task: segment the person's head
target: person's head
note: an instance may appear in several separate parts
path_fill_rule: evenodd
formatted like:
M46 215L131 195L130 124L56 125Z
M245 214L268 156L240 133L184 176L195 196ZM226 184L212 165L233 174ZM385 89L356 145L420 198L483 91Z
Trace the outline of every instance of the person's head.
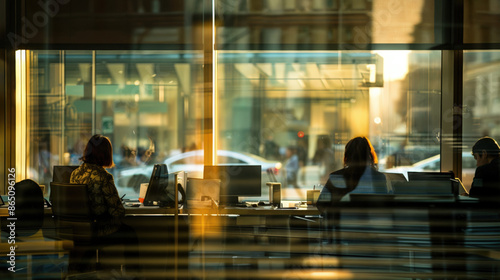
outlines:
M288 146L286 150L286 156L289 157L290 157L296 153L296 147L294 146Z
M355 137L348 142L345 147L344 160L344 167L351 166L365 166L369 165L374 166L378 163L378 159L374 149L372 145L369 140L365 137Z
M500 148L497 142L493 138L485 136L481 138L476 142L472 148L472 153L476 162L477 167L487 164L496 158L500 158Z
M113 157L113 152L112 145L108 137L101 135L97 134L92 136L88 142L83 153L83 155L80 159L85 163L95 164L101 166L109 168L114 166Z

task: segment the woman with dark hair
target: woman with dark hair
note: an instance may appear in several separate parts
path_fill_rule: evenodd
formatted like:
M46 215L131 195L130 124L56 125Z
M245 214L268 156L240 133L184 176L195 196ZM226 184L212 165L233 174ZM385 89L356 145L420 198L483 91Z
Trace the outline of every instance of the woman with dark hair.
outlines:
M355 137L348 142L345 147L344 160L344 168L340 170L331 173L317 201L317 207L321 210L330 206L339 201L345 196L350 193L389 193L387 186L385 174L377 171L377 167L378 159L373 147L370 142L366 137Z
M86 145L82 158L83 164L72 172L70 180L71 184L86 184L89 191L89 197L92 209L97 221L98 236L103 236L111 234L117 231L121 225L121 218L125 215L125 210L117 191L113 177L105 168L109 168L114 166L112 157L113 153L111 142L107 137L100 135L93 135Z
M137 263L138 256L137 245L138 243L135 231L129 226L122 223L122 219L126 213L115 185L113 177L105 168L109 168L114 166L113 158L113 150L109 138L98 134L91 137L86 146L82 158L83 164L72 172L70 180L70 184L84 184L88 186L90 204L97 224L97 232L100 243L109 244L127 244L134 247L127 251L126 257L134 258Z

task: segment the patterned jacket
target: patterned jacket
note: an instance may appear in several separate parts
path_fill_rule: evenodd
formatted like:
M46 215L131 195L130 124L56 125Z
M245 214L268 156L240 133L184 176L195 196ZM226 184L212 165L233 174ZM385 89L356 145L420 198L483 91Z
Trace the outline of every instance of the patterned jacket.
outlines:
M71 173L70 183L75 184L86 184L89 191L89 198L93 213L95 216L97 222L98 236L103 236L108 235L117 231L121 224L121 219L124 215L125 211L115 185L114 182L113 176L109 173L101 166L94 164L84 163Z

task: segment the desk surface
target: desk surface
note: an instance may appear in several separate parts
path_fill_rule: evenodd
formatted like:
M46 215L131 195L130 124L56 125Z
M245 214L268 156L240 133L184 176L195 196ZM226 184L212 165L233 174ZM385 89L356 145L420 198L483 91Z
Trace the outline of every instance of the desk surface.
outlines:
M262 215L266 216L275 215L296 215L300 216L313 215L319 215L319 212L316 207L310 206L306 208L291 209L287 208L273 208L268 206L260 207L230 207L215 209L181 209L177 212L174 208L163 208L155 206L147 206L131 207L125 206L126 215L175 215L176 213L183 214L211 214L215 215L219 214L224 215ZM477 203L477 199L473 199L466 197L461 197L457 202L461 204L465 202L470 202ZM0 217L8 217L8 209L5 205L0 208ZM45 207L45 214L51 214L52 212L51 208ZM405 203L405 199L403 199L399 202ZM425 203L424 201L420 200L419 203Z
M297 215L301 216L308 215L319 215L319 211L315 207L295 209L282 209L258 208L260 207L252 208L243 208L236 207L232 208L210 209L181 209L177 212L174 208L162 208L154 206L143 206L139 207L125 207L127 217L128 216L141 216L145 215L149 216L162 215L174 215L177 213L191 215L201 214L224 215L262 215L266 216L275 215ZM0 217L8 217L8 209L5 207L0 207ZM46 207L44 211L46 215L52 215L52 209Z
M274 215L281 216L299 215L297 216L315 215L319 215L320 213L316 207L300 208L295 209L291 209L287 208L283 209L278 208L274 209L270 207L225 207L227 208L211 209L182 209L180 214L210 214L233 215L252 215L272 216Z
M188 215L208 214L213 215L262 215L266 216L275 215L298 215L302 216L307 215L319 215L319 212L316 207L312 207L295 209L274 209L270 207L226 207L228 208L210 209L179 209L179 214ZM175 215L176 213L175 209L171 208L163 208L151 206L152 207L141 206L139 207L125 207L126 211L126 215L130 216L133 215Z

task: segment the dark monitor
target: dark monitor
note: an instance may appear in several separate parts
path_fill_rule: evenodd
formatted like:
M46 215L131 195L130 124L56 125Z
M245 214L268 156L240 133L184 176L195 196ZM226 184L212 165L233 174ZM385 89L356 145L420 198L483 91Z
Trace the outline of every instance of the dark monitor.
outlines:
M262 169L260 165L219 165L215 166L204 166L204 179L221 179L220 200L220 204L228 206L233 205L238 205L238 197L260 197L262 185L261 184Z
M77 168L80 167L77 165L73 165L75 166L53 166L53 175L52 182L62 183L66 183L69 184L70 182L71 173Z
M171 208L176 206L176 190L179 191L181 196L177 197L178 202L181 197L182 198L180 203L184 202L185 196L185 192L184 192L181 184L178 184L178 173L173 173L169 174L167 166L164 164L154 164L153 170L147 190L145 195L144 204L146 206L155 206L166 207Z
M168 195L167 189L169 182L169 178L168 169L165 164L155 164L152 173L147 190L145 195L144 202L144 206L151 206L156 205L161 206L165 206L170 198L173 202L174 199Z
M395 190L395 194L400 193L403 191L410 195L412 193L417 194L448 195L452 195L457 194L452 179L454 179L454 175L453 172L408 172L408 184L404 185L404 189L400 186L399 190Z
M408 171L408 181L429 181L433 180L438 181L450 181L450 179L454 179L454 175L453 172L424 172Z

